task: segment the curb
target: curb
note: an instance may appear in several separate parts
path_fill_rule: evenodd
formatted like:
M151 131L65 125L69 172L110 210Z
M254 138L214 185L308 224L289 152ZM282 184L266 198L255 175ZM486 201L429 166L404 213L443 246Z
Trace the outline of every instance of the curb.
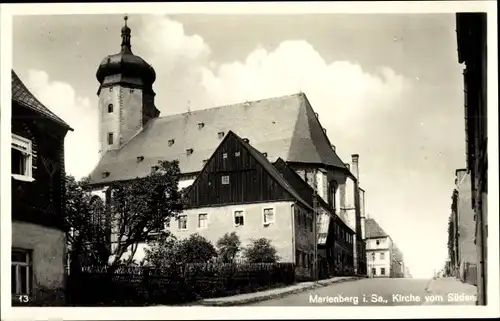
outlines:
M353 277L349 279L344 279L329 281L321 281L317 282L305 287L273 294L263 295L235 301L215 301L209 302L202 300L196 303L203 306L213 306L217 307L228 306L233 306L244 305L273 299L282 298L286 296L296 294L310 290L327 286L336 283L340 283L359 280L360 279L364 279L364 277Z

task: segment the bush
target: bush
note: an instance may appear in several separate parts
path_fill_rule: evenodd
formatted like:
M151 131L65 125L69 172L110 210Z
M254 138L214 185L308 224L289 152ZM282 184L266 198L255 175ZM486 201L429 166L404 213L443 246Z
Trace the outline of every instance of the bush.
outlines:
M235 232L230 232L232 233L227 233L222 236L217 242L218 256L219 260L226 263L234 262L236 256L241 249L241 242L238 236Z
M276 263L279 259L276 248L271 244L270 240L263 238L258 238L260 239L253 240L251 244L244 249L244 255L246 259L249 263Z

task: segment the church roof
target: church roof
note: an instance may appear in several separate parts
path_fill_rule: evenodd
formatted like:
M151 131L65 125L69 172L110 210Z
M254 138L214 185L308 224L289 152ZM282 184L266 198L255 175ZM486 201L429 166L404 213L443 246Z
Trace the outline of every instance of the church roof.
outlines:
M34 96L20 79L13 70L11 72L12 100L21 106L31 110L39 114L41 114L47 118L72 131L74 130L64 121L44 105Z
M270 161L274 161L280 157L287 162L295 162L321 164L347 170L345 165L332 148L329 140L304 93L291 95L225 106L156 118L149 121L140 133L118 150L109 151L104 154L91 175L91 184L104 184L108 182L131 179L148 175L158 160L178 160L181 172L185 174L199 172L203 166L203 160L208 160L221 141L221 135L227 134L230 130L239 136L248 139L250 144L258 150L267 154ZM136 162L139 156L143 157L142 162ZM110 173L105 177L101 174L105 172ZM172 140L173 144L168 143Z
M366 238L370 238L387 237L389 236L380 226L375 220L371 218L367 218L365 221L365 232Z

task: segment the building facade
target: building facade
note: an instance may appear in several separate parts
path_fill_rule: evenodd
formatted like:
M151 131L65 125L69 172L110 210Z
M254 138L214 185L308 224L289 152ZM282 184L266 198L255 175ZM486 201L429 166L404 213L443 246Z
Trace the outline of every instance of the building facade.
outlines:
M476 273L477 255L476 244L474 243L475 235L475 229L474 212L472 207L471 194L471 188L470 173L468 173L466 169L460 169L456 171L456 177L455 181L457 193L456 202L456 209L458 225L458 230L459 276L462 281L476 285L477 277Z
M344 208L345 197L341 195L349 178L356 183L356 178L338 156L310 103L304 93L254 101L161 117L155 105L153 86L156 74L150 65L131 51L131 30L125 25L122 29L122 47L119 53L106 57L101 63L97 72L100 119L99 124L100 160L91 174L91 183L96 192L105 202L109 202L107 188L110 183L147 176L159 160L178 160L181 173L179 188L187 188L197 180L205 164L227 134L232 131L261 153L272 163L281 158L307 183L314 188L318 196L331 206L336 202ZM361 233L359 213L359 197L355 197L354 231ZM357 184L350 188L357 194Z
M370 277L385 277L398 278L404 276L404 264L402 254L392 239L380 226L373 218L368 218L365 220L366 242L367 275Z
M487 264L488 260L487 253L488 226L487 207L487 196L488 190L487 183L488 169L487 136L487 37L487 13L456 13L458 53L458 62L466 65L463 73L464 79L464 88L467 168L470 172L471 178L472 206L475 212L477 257L478 266L477 270L478 305L487 305Z
M13 70L12 72L12 130L11 151L12 221L11 290L13 303L23 305L30 303L37 305L58 305L64 303L66 244L66 230L63 219L65 203L64 138L71 128L62 120L35 98Z

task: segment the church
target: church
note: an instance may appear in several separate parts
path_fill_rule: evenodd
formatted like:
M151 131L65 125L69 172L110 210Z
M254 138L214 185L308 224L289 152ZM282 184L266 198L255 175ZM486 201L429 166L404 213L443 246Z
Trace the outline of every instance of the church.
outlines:
M338 216L352 232L353 266L356 273L366 273L364 266L364 243L361 238L360 191L357 181L358 170L357 163L358 155L354 154L353 159L356 163L353 170L340 159L305 94L301 93L291 95L216 107L173 115L163 116L155 105L155 94L153 87L156 77L155 70L142 58L131 52L131 32L126 19L121 32L121 51L105 57L99 65L96 76L99 84L98 94L99 126L99 161L91 174L91 182L95 194L108 202L110 195L106 188L112 182L128 180L149 175L156 167L159 160L178 160L181 173L179 188L191 187L198 190L211 184L199 179L200 173L208 171L225 173L216 185L224 196L216 199L198 197L204 204L194 204L186 212L191 212L198 208L210 208L210 213L186 214L185 222L190 225L190 219L199 226L192 230L183 223L171 224L170 229L177 229L174 234L179 237L199 231L202 223L214 238L242 227L235 223L244 221L234 217L223 223L220 218L224 215L236 215L235 209L242 208L247 223L255 222L256 226L248 226L247 234L260 237L265 229L269 229L269 236L289 240L293 245L280 247L277 241L278 254L288 261L298 262L297 251L293 247L299 243L293 233L296 223L294 217L285 219L279 212L277 203L285 201L300 205L307 213L311 205L285 181L274 165L278 161L294 171L303 181L313 188L331 217ZM263 203L270 204L266 211L267 215L273 211L275 227L261 223L263 219L251 219L254 215L260 217L264 209L257 210L258 214L252 214L249 207ZM209 163L218 157L232 164L221 168ZM243 169L248 174L249 166L254 166L255 176L243 179ZM261 182L251 188L254 196L247 196L248 182ZM206 223L197 222L205 214L211 216ZM328 235L329 226L314 228L317 235L322 227ZM352 197L352 202L347 201L348 196ZM352 203L353 208L349 208L347 203Z

